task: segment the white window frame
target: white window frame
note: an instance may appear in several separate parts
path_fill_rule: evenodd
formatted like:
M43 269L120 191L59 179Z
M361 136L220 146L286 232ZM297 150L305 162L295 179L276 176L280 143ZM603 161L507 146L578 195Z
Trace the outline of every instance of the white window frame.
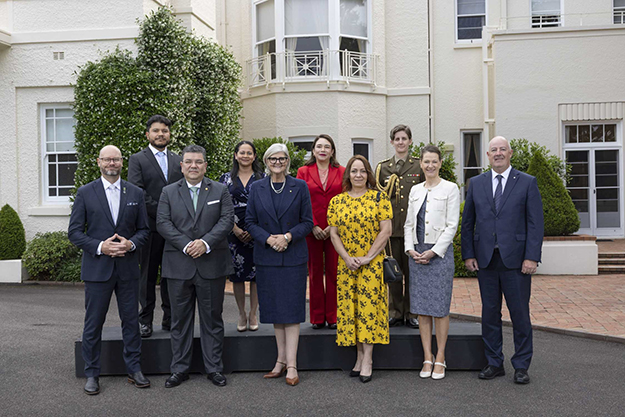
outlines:
M625 6L623 6L617 7L615 4L615 0L612 1L613 5L613 17L614 15L613 23L616 24L625 24ZM620 22L615 21L619 18Z
M46 138L47 131L46 126L46 110L55 109L67 109L72 110L70 103L58 103L56 104L44 104L40 105L40 126L41 160L42 180L41 201L47 204L66 204L70 202L70 196L49 196L49 190L50 186L49 182L48 161L48 155L67 155L76 154L76 151L71 152L67 151L53 152L48 152ZM57 184L58 182L58 174L57 176Z
M368 153L368 154L365 158L373 165L371 160L373 153L373 141L372 139L362 138L353 138L351 142L351 155L353 156L357 155L354 152L354 145L367 145Z
M485 152L487 147L484 142L484 134L483 130L479 129L474 129L470 130L460 130L460 152L461 164L462 188L461 193L463 201L468 190L466 186L465 177L465 169L481 169L483 173L484 168ZM479 156L481 166L477 167L465 167L465 134L480 134L480 149L478 153L478 158Z
M548 28L559 27L564 27L564 4L563 0L560 0L559 15L559 20L557 26L555 26L551 23L544 23L535 25L533 22L534 14L533 9L533 5L532 0L530 0L529 5L530 27L534 29ZM539 16L541 15L536 15Z
M311 144L311 151L307 151L305 158L306 161L311 157L312 153L312 144L317 136L318 135L300 135L296 136L292 136L287 139L293 144L310 142Z
M455 32L454 36L456 44L481 44L483 38L467 39L458 39L458 32L458 0L454 0L454 10L455 20L454 24ZM485 11L484 15L485 21L484 25L488 27L488 4L489 0L484 0ZM474 17L483 16L480 14L473 14L469 15L460 15L463 17Z

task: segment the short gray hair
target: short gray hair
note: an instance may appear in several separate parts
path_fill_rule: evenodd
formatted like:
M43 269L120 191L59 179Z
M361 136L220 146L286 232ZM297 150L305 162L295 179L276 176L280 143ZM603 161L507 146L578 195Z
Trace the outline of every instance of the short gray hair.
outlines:
M183 150L181 154L181 157L183 160L186 153L198 153L202 154L205 163L206 161L206 152L204 148L202 146L198 145L187 145Z
M269 176L272 172L269 170L267 160L272 156L277 153L284 152L288 159L286 166L286 170L285 175L289 175L290 167L291 160L289 152L286 144L282 143L273 143L265 152L263 158L263 162L265 166L265 171Z

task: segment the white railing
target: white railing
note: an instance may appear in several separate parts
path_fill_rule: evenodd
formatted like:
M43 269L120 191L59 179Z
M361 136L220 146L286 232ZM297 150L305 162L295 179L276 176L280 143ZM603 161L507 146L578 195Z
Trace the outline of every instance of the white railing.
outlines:
M615 24L625 24L625 7L618 7L609 11L593 13L574 13L562 14L557 11L547 11L540 14L520 16L511 16L500 19L499 29L510 29L545 28L564 27L571 28L575 27L608 26L612 26Z
M532 15L532 28L558 27L561 25L561 19L559 13L548 14Z
M350 82L365 83L376 86L378 55L347 51L324 50L303 52L297 51L287 51L283 53L273 53L250 59L246 63L246 83L248 88L259 86L268 86L272 84L283 84L291 82L310 81L342 81L349 85Z
M625 7L615 7L613 13L613 20L614 24L625 24Z

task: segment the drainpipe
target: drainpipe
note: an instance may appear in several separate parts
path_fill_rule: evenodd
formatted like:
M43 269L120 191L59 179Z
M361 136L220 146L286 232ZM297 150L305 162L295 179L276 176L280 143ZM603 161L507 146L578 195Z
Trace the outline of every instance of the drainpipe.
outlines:
M222 45L227 48L227 24L228 26L227 19L227 5L226 0L221 0L222 19L221 20L221 31Z
M428 0L427 6L428 46L427 52L428 66L428 81L429 93L428 97L429 101L429 113L428 117L429 127L429 138L428 142L431 143L435 137L434 132L434 96L433 73L432 42L433 20L432 13L433 15L432 6L433 0Z

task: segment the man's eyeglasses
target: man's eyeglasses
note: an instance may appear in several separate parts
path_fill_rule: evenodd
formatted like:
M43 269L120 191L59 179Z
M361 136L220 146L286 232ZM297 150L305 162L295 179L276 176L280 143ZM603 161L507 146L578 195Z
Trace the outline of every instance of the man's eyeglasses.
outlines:
M107 157L105 158L99 158L102 162L107 163L113 162L115 163L119 163L124 159L120 157L113 158L109 158Z
M283 164L289 159L286 157L270 157L266 159L271 163L274 164L278 163Z

